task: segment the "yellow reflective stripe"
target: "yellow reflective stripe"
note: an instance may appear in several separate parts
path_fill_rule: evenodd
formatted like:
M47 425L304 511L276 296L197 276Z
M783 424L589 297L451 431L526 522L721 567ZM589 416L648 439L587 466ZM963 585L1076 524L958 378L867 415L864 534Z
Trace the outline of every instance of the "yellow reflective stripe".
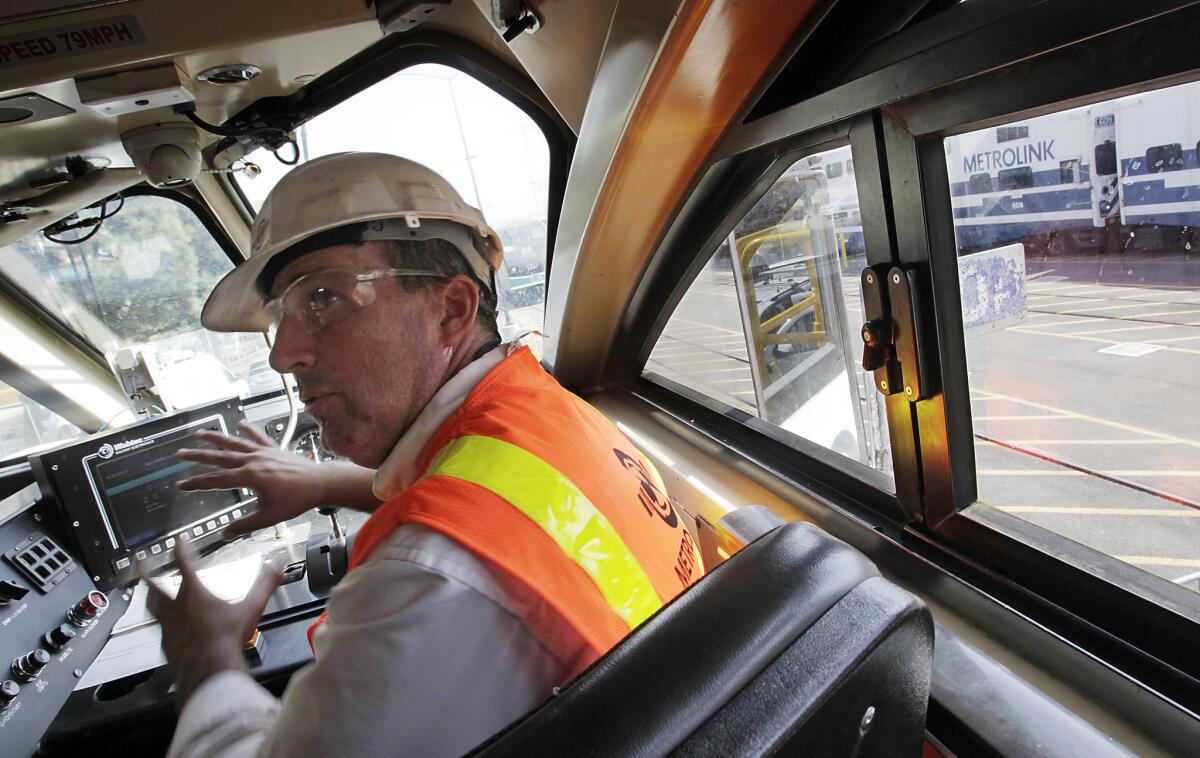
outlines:
M567 477L533 454L511 443L485 436L465 436L453 440L436 455L424 477L447 476L476 484L504 499L533 521L595 582L609 607L633 629L660 608L661 602L649 578L610 522Z

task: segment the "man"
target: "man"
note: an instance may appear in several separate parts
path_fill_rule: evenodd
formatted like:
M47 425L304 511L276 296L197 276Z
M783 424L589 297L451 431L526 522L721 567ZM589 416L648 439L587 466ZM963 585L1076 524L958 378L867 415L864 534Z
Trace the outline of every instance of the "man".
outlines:
M265 526L321 503L336 503L373 511L355 540L348 574L330 595L325 621L309 632L316 662L295 675L281 703L251 680L239 652L278 579L266 573L239 605L222 604L197 583L186 549L179 556L184 581L175 600L152 590L151 609L159 617L182 708L172 755L462 754L532 708L700 575L699 553L653 468L609 422L546 375L527 348L499 344L495 323L494 274L503 254L497 236L440 176L418 164L388 155L349 153L317 159L294 170L272 191L253 225L251 257L219 283L203 310L203 323L214 330L275 330L271 366L296 378L307 410L321 423L324 443L354 464L311 466L271 450L267 438L210 438L225 450L182 453L217 470L180 484L185 489L254 486L261 509L233 530Z

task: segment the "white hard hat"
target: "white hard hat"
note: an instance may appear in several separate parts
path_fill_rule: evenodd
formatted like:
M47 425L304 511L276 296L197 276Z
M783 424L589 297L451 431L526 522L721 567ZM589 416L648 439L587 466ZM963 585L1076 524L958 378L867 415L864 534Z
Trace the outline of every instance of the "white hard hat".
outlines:
M445 178L421 164L389 154L345 152L322 157L304 163L284 176L268 195L253 224L250 257L219 281L202 309L201 324L213 331L265 331L270 325L257 281L271 259L320 233L354 225L376 228L375 235L361 235L359 239L444 238L456 245L479 280L486 286L492 286L492 274L502 263L503 247L498 235L487 224L480 210L466 204ZM471 244L466 229L475 234L482 245ZM403 234L386 231L399 228Z

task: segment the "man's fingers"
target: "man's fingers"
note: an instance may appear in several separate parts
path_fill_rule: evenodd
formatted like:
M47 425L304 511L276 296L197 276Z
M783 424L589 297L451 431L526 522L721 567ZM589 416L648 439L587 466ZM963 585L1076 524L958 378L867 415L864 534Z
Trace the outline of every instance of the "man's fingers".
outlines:
M223 530L222 537L227 541L231 541L236 538L262 528L273 526L281 520L261 510L256 510L234 521Z
M185 585L199 585L200 583L195 571L195 553L190 543L186 540L180 540L175 549L175 560L178 566L181 576L183 582L180 587L181 593Z
M248 421L243 420L238 423L238 427L251 439L259 445L273 448L278 446L276 442Z
M234 489L249 485L244 484L245 477L239 474L234 470L223 470L199 475L178 481L176 485L178 489L185 491L196 491Z
M241 604L247 611L252 620L257 621L261 616L274 591L279 585L283 577L282 570L270 564L264 564L255 582L247 593Z
M258 450L261 446L250 440L209 430L200 430L193 435L197 441L210 443L232 452L253 452Z
M140 580L146 584L148 591L146 604L149 611L157 618L161 617L161 611L171 603L173 599L156 584L150 577L144 567L140 562L137 566L136 572Z
M181 448L176 453L176 457L181 460L199 463L210 466L229 469L239 467L245 464L248 457L243 453L231 451L223 451L189 448Z

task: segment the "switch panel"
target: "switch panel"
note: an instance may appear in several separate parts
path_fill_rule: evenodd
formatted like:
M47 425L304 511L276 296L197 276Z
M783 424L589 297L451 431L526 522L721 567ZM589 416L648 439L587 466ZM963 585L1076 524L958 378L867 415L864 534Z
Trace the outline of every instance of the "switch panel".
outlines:
M84 673L106 643L113 624L121 616L128 604L127 592L115 593L111 599L101 592L73 556L62 546L66 544L46 519L35 519L36 505L0 525L0 548L6 560L0 560L0 665L5 667L0 673L0 755L30 756Z
M11 563L38 589L44 593L48 592L76 568L75 562L50 537L38 532L28 536L5 554L6 559Z

